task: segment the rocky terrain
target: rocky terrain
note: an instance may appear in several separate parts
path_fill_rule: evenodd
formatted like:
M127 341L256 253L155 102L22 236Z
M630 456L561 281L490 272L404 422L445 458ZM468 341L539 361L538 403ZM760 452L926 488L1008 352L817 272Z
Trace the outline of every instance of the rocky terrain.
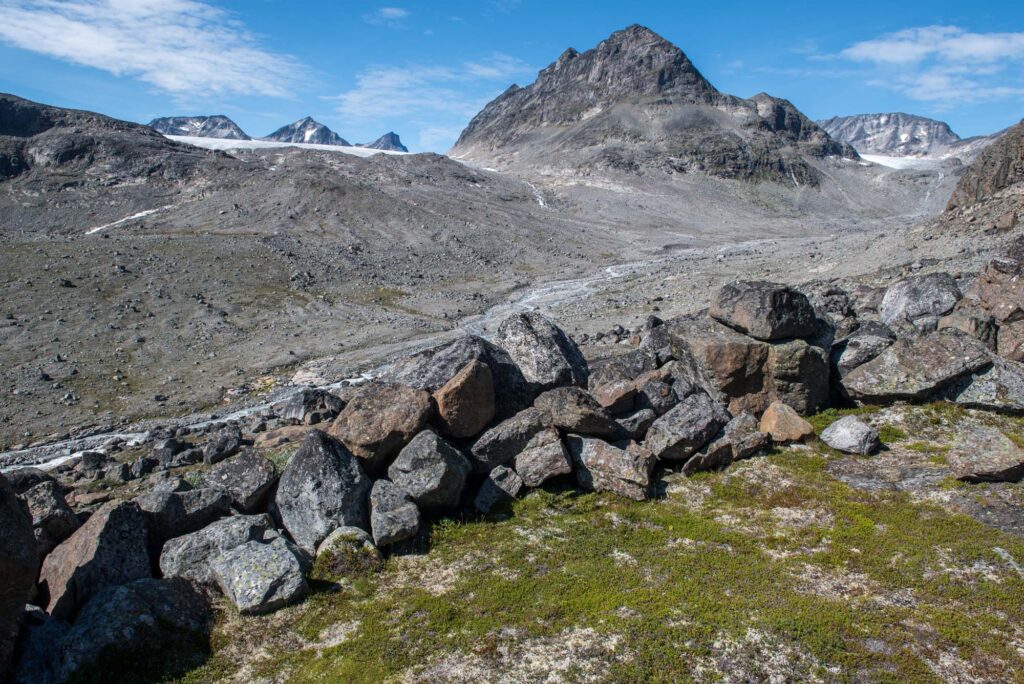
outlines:
M148 124L149 127L164 135L217 138L224 139L249 140L250 138L238 125L229 118L223 115L216 115L212 116L178 117L164 117L155 119Z
M1024 290L1020 127L1000 138L968 169L898 171L864 163L782 99L722 96L675 47L634 26L586 53L568 52L527 88L509 91L473 120L457 147L464 161L433 155L355 155L306 149L209 151L167 140L144 126L0 97L0 186L3 382L0 475L0 661L15 682L114 681L592 682L597 681L1015 681L1024 676L1024 539ZM686 172L665 167L666 145L685 143L704 155L699 133L634 138L643 165L595 163L596 141L545 165L527 129L544 139L652 111L659 98L668 112L731 112L743 123L727 137L732 176L691 156ZM615 124L604 128L608 150L624 135ZM745 164L752 144L767 155Z
M983 149L993 142L1001 133L964 139L952 131L945 122L905 113L885 113L837 117L817 122L833 139L852 145L859 153L891 157L908 157L941 159L956 158L967 164L971 163Z
M330 145L350 146L350 144L339 135L324 125L308 116L291 124L285 126L260 139L281 142L304 143Z

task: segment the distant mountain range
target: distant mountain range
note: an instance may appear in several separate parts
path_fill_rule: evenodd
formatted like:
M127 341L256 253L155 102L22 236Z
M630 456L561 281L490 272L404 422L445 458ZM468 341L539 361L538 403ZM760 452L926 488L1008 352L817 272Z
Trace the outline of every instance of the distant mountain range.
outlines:
M258 140L287 143L330 145L349 147L359 147L387 151L409 152L395 132L388 132L373 142L353 145L326 126L307 116L291 124L282 127ZM221 115L213 116L165 117L155 119L149 123L149 127L164 135L242 140L253 140L241 128L228 117Z
M947 123L924 117L903 113L877 113L832 118L817 122L831 137L851 145L861 154L895 157L930 158L959 158L967 164L1002 133L963 139L953 131Z

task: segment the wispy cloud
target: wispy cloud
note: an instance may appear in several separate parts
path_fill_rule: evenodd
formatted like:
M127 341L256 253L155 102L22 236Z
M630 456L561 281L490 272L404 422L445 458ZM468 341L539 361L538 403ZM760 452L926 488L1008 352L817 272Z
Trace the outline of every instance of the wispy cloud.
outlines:
M911 98L932 103L940 107L950 107L957 104L983 102L1024 97L1024 79L1021 68L1024 64L1024 33L975 33L956 26L935 25L908 29L854 44L841 51L835 58L871 65L873 72L868 79L869 84L895 90Z
M133 77L172 94L262 95L285 96L290 93L299 63L295 58L263 49L256 38L232 15L220 9L196 0L0 0L0 42L65 61L100 69L116 75Z
M410 12L404 8L387 6L381 7L370 13L363 15L363 20L369 24L386 26L394 28L401 28L404 24L404 20L410 16Z

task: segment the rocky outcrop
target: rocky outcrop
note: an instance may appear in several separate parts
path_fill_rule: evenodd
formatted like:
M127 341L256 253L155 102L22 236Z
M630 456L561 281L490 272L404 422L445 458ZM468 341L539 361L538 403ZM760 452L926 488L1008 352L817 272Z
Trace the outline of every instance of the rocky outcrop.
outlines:
M313 554L318 546L336 527L351 526L366 528L368 524L367 499L371 484L358 459L342 444L319 430L312 430L282 472L275 499L276 506L283 524L297 545L308 553Z
M525 378L542 390L566 385L587 386L589 370L586 362L575 343L559 328L549 320L533 312L511 315L500 324L494 342L506 351L514 362L521 368Z
M970 482L1020 481L1024 476L1024 450L998 430L993 428L983 427L961 433L947 455L947 459L955 477Z
M326 126L308 116L291 124L282 127L260 139L275 142L346 146L352 145Z
M242 140L251 140L236 123L226 116L222 115L214 115L212 116L198 116L164 117L152 120L147 126L164 135Z
M231 498L224 490L206 487L184 491L154 490L135 499L146 521L151 551L156 555L165 541L201 529L215 520L230 514Z
M1024 120L1021 123L1007 130L978 157L961 177L947 207L948 211L967 208L989 199L1000 191L1020 183L1024 180Z
M24 503L19 499L5 477L0 473L0 678L5 678L9 669L24 610L33 588L39 564L36 539L33 533L32 519Z
M352 398L330 428L330 434L342 441L354 455L361 459L366 470L373 475L383 472L394 457L418 433L425 427L433 412L430 396L427 392L403 385L372 383L360 389Z

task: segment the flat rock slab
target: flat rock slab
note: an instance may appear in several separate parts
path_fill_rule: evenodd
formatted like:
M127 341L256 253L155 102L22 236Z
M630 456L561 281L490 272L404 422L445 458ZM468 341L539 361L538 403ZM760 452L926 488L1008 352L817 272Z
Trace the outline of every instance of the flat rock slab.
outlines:
M1019 447L1004 434L995 428L979 427L960 433L946 459L956 478L971 482L1016 482L1024 478L1024 450Z
M806 296L785 285L761 281L740 281L725 286L719 290L712 302L709 311L710 316L736 330L759 340L774 340L809 337L815 333L818 323L814 310Z

